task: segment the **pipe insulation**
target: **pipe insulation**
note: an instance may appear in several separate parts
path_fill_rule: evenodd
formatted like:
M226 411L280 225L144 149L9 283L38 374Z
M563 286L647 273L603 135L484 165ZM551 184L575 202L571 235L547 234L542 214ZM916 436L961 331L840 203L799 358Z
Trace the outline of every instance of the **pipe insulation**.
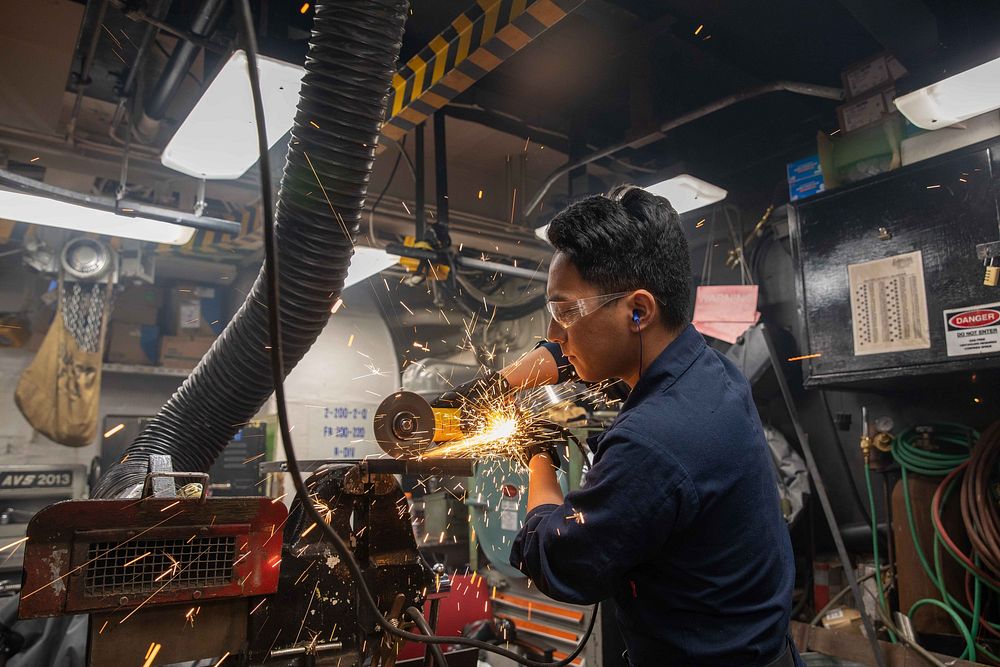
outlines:
M313 33L307 55L298 108L275 209L275 240L279 255L284 371L289 372L310 348L327 323L333 303L339 298L353 252L353 240L359 228L390 83L396 67L408 5L407 0L322 0L316 4ZM151 454L171 455L176 471L207 471L238 429L255 415L274 389L270 373L266 276L263 267L243 305L194 371L98 484L91 496L102 498L136 494L144 479Z

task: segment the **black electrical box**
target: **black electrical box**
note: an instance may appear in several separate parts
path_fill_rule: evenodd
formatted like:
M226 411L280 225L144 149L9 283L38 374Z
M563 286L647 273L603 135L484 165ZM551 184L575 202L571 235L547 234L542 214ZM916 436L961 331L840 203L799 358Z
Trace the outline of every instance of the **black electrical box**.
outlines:
M895 170L803 201L790 208L790 220L803 341L804 379L806 387L891 384L912 376L967 373L983 368L1000 367L1000 288L983 286L984 266L976 254L976 245L1000 240L1000 139Z

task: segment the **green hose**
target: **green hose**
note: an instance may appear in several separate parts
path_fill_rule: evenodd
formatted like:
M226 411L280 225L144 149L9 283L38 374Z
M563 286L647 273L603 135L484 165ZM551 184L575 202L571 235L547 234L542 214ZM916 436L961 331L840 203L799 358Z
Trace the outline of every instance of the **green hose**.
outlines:
M912 618L914 614L919 608L930 604L943 610L949 615L955 626L962 634L966 642L966 649L958 659L967 659L972 662L976 662L976 646L972 636L969 631L964 622L952 608L939 600L927 598L919 600L912 605L907 615Z
M869 514L871 518L871 526L873 557L875 572L875 579L879 597L878 602L889 616L890 609L886 599L884 587L881 574L881 567L879 553L877 519L870 468L866 461L864 467L864 475L866 484L869 506ZM894 632L887 628L890 639L893 643L897 643L897 638Z
M911 538L920 563L927 576L939 591L944 602L934 599L920 599L910 608L909 616L922 606L931 605L944 609L966 640L966 648L962 657L974 661L977 649L983 655L996 662L1000 662L999 658L974 641L979 631L982 606L982 586L984 582L961 560L951 550L941 537L936 524L932 519L935 532L933 549L935 562L932 568L920 543L916 530L914 515L907 474L911 472L930 477L944 477L969 458L969 452L955 453L930 452L915 445L922 435L915 429L910 429L900 434L892 443L892 455L901 468L903 495ZM941 545L974 577L974 608L970 610L950 593L945 586L940 557ZM973 442L979 439L980 434L973 429L954 423L932 423L934 440L970 450ZM941 502L942 508L952 489L953 485L943 492ZM962 617L958 612L971 620L971 631ZM991 624L995 628L1000 628L1000 624Z

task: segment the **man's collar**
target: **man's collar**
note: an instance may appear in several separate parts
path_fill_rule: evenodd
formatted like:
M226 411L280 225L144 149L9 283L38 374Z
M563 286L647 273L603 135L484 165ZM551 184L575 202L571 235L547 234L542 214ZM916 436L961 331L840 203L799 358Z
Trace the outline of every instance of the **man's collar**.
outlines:
M648 367L632 390L621 411L624 412L639 403L646 396L657 389L668 387L689 368L706 347L705 338L689 323L682 329L680 333L660 354Z

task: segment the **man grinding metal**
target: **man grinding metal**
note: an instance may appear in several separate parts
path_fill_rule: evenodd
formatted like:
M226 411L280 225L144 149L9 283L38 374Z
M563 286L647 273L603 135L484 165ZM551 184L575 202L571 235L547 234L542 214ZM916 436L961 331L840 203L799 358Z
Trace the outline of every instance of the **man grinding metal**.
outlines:
M590 382L619 378L632 389L613 425L589 443L594 457L584 487L563 496L546 446L531 454L526 520L513 545L509 560L551 598L580 605L613 600L631 666L689 665L796 666L804 664L787 636L795 568L788 532L780 510L772 463L748 382L731 362L709 347L689 322L691 257L676 212L667 200L632 186L620 186L606 196L592 196L570 206L553 218L547 232L555 251L549 269L547 296L551 319L547 342L499 373L469 383L442 397L447 402L575 379Z

